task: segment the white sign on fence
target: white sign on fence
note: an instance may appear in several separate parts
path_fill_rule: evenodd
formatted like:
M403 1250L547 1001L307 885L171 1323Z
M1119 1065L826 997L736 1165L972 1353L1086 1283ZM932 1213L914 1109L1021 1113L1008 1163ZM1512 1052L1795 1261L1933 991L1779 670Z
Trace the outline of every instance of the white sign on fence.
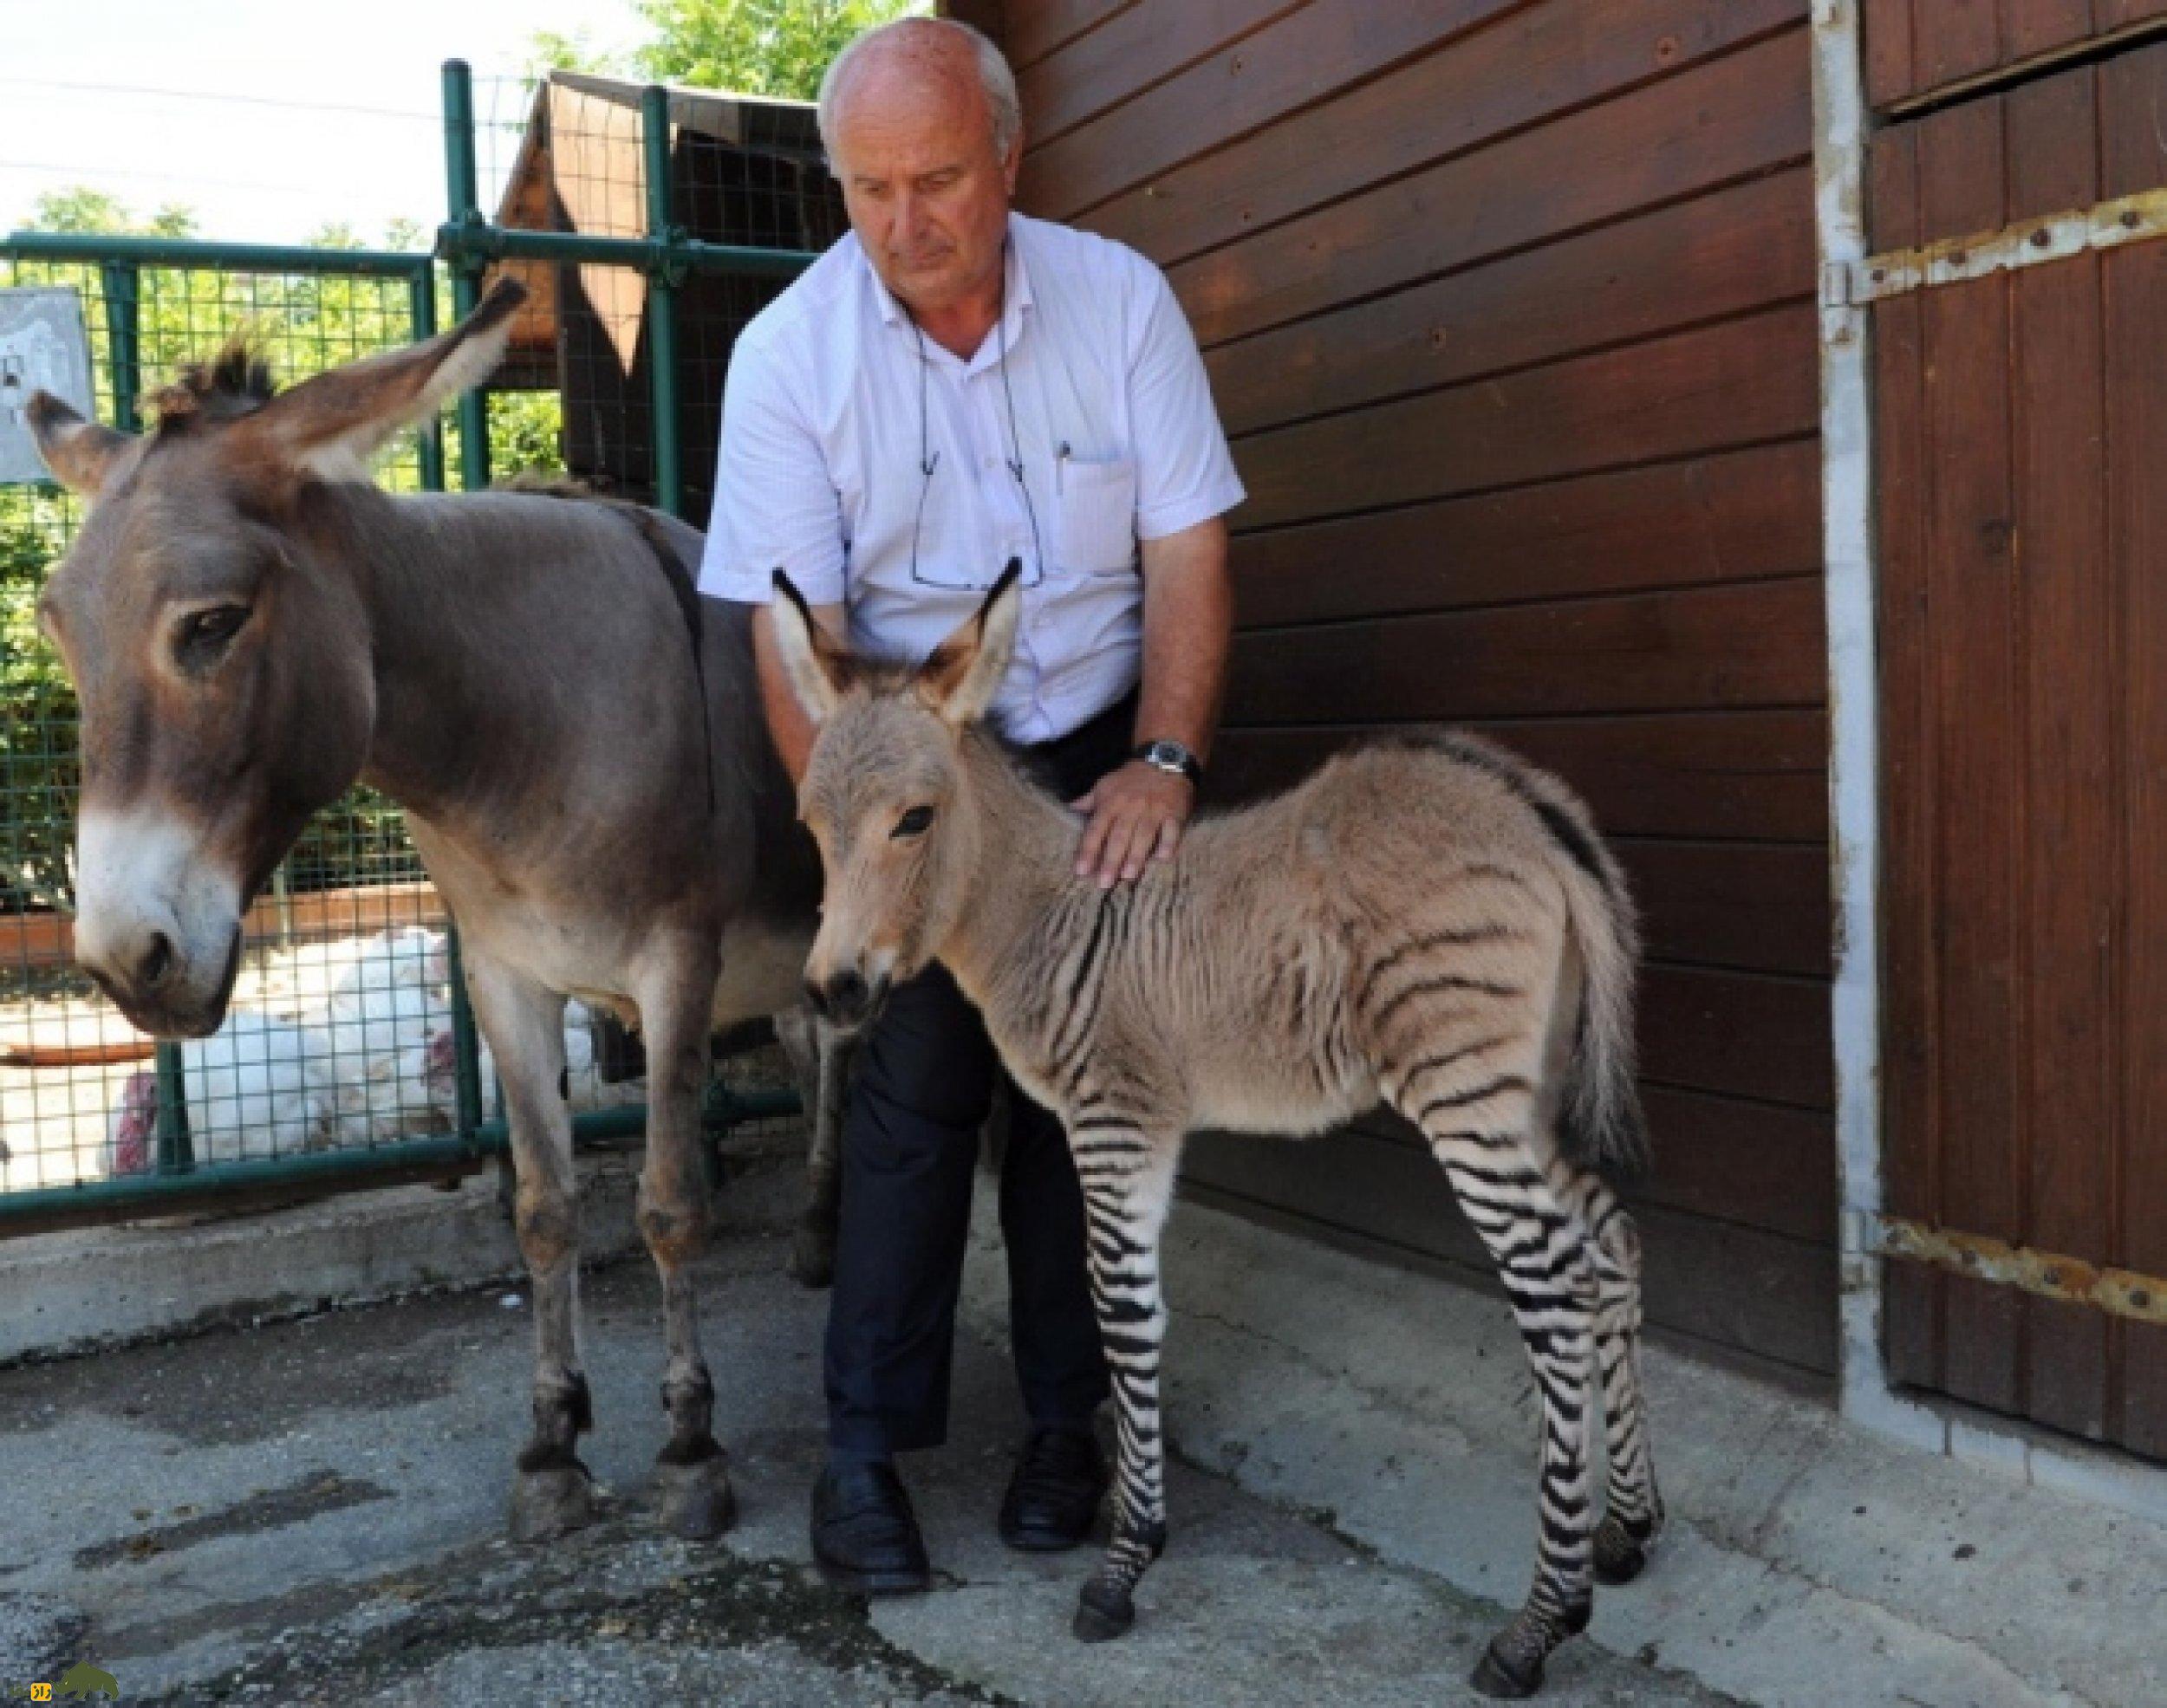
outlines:
M88 418L94 408L89 347L78 292L64 288L0 289L0 484L28 484L49 478L28 429L27 411L30 397L38 389L52 392Z

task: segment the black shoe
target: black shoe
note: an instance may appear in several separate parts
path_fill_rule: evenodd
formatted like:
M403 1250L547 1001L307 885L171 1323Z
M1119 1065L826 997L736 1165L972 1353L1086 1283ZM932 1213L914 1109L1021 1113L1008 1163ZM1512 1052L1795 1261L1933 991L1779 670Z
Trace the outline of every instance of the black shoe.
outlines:
M885 1462L864 1462L826 1468L817 1482L812 1498L810 1536L814 1558L824 1578L836 1587L860 1594L890 1594L927 1590L930 1584L929 1562L910 1503L892 1464Z
M1074 1548L1089 1538L1110 1477L1094 1436L1088 1431L1038 1428L1029 1436L1005 1494L999 1516L999 1534L1009 1547L1028 1551L1057 1551Z

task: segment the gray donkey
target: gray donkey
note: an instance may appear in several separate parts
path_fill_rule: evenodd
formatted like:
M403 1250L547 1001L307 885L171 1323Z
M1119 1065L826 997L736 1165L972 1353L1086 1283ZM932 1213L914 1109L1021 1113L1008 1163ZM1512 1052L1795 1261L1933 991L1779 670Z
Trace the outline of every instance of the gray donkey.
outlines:
M980 720L1008 666L1021 602L1012 563L975 617L917 668L864 661L826 634L779 573L778 636L794 690L819 727L798 799L826 865L826 907L806 977L832 1020L862 1023L890 986L940 959L984 1014L995 1045L1018 1083L1064 1120L1085 1192L1092 1288L1116 1388L1118 1511L1108 1556L1083 1589L1075 1631L1087 1641L1120 1635L1134 1620L1133 1589L1165 1543L1159 1243L1184 1133L1201 1127L1301 1135L1320 1132L1383 1100L1419 1126L1499 1267L1533 1366L1543 1410L1538 1568L1529 1601L1488 1646L1474 1683L1494 1696L1533 1693L1551 1650L1589 1620L1594 1576L1618 1583L1637 1574L1662 1518L1638 1387L1639 1257L1634 1227L1598 1170L1637 1160L1644 1143L1631 1066L1636 925L1617 867L1565 787L1489 745L1455 733L1351 752L1280 798L1194 825L1174 862L1154 865L1135 886L1103 889L1071 875L1078 820L1029 778ZM1592 1440L1598 1378L1607 1426L1608 1511L1597 1523Z
M82 767L75 956L136 1026L165 1037L203 1036L221 1023L238 967L243 915L309 817L360 778L406 808L413 842L462 932L469 990L505 1086L517 1180L516 1231L532 1279L537 1332L532 1438L517 1460L512 1530L539 1540L587 1518L589 1478L574 1448L593 1419L576 1339L577 1221L561 1021L566 995L640 1019L648 1058L649 1120L637 1220L662 1279L670 1433L658 1471L665 1521L683 1535L713 1536L731 1519L731 1485L711 1425L713 1390L700 1344L692 1266L706 1245L711 1211L696 1140L711 1029L795 1005L817 919L819 867L764 730L744 607L699 601L690 581L701 536L672 519L627 504L515 492L393 497L367 477L368 455L495 368L524 292L508 283L445 335L273 392L264 370L238 347L160 395L157 430L139 438L90 423L45 393L32 400L32 425L47 464L91 510L37 608L80 692Z

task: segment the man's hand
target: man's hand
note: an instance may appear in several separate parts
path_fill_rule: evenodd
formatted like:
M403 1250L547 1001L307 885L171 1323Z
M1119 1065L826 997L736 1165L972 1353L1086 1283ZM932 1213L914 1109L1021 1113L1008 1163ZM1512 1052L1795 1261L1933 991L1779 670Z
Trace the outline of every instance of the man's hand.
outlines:
M1097 875L1100 888L1110 888L1117 880L1133 883L1151 860L1171 860L1194 806L1194 789L1187 778L1137 761L1131 761L1105 776L1071 807L1090 815L1078 849L1075 868L1077 876Z

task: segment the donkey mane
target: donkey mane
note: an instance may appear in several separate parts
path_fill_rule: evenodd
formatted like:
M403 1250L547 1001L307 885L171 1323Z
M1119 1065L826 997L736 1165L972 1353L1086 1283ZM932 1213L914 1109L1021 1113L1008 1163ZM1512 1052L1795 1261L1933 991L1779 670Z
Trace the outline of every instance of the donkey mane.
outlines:
M211 360L185 364L174 382L159 389L153 396L159 437L186 431L198 419L229 420L257 412L277 395L277 387L257 335L246 330L231 337Z

